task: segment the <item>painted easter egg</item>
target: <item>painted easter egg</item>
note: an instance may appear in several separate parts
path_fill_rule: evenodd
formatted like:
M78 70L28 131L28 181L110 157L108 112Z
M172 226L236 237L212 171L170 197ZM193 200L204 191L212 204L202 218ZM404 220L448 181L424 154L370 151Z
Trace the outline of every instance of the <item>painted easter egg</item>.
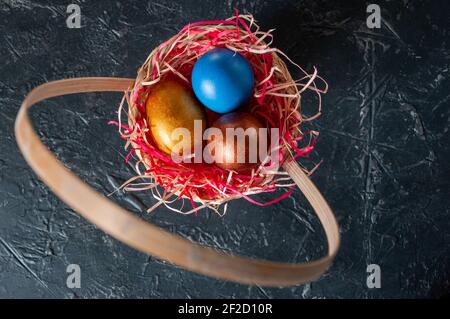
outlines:
M222 168L232 170L243 172L250 171L254 168L257 168L260 162L258 156L259 156L260 140L262 132L259 129L264 127L258 119L249 113L239 112L234 112L221 116L218 120L212 124L211 128L218 128L221 133L221 137L217 138L214 131L207 130L211 132L208 136L208 147L212 152L215 159L215 164ZM226 134L235 134L231 138ZM250 128L255 130L246 130ZM227 129L235 129L231 131ZM236 129L242 129L240 131Z
M231 50L223 48L216 48L206 53L198 59L193 68L191 81L194 92L198 99L208 108L215 112L222 113L231 112L249 100L253 92L254 80L253 72L250 63L240 54Z
M147 122L156 146L162 151L170 155L173 151L179 155L184 155L179 150L188 149L192 152L196 141L194 137L195 120L198 120L197 125L202 124L200 134L202 134L206 124L206 118L201 104L197 101L190 88L176 80L172 79L165 79L151 87L146 102L146 108ZM186 129L190 136L189 140L180 135L176 134L175 129Z

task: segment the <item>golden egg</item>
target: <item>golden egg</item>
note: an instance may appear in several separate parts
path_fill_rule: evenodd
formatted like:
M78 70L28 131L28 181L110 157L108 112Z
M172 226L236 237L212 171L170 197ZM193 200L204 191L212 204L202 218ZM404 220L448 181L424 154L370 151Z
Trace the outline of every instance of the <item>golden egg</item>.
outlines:
M222 168L232 170L243 172L247 172L258 167L260 162L258 157L259 151L261 134L265 132L258 130L264 127L258 119L249 113L238 112L222 115L211 127L219 129L223 137L218 139L214 134L208 135L208 143L215 143L211 148L217 165ZM238 140L239 131L235 129L241 129L247 132L241 141ZM234 136L228 137L230 131L226 129L234 129ZM253 151L253 160L250 155ZM252 128L255 130L246 130Z
M197 123L197 129L200 122L201 128L199 139L201 144L201 140L206 123L206 117L202 106L195 98L189 87L173 79L165 79L151 87L146 102L147 121L154 141L157 147L162 151L170 155L173 152L179 155L183 155L182 149L189 149L192 153L194 150L194 145L199 142L194 136L195 120L202 121ZM189 132L190 138L188 139L183 135L174 134L175 129L185 129L185 132Z

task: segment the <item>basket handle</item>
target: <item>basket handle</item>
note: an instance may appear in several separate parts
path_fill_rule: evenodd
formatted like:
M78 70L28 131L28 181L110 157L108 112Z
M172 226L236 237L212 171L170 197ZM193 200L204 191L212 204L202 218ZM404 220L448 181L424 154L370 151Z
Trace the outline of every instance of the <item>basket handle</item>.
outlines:
M33 89L24 100L18 113L15 124L16 139L23 156L32 168L57 196L81 215L107 233L136 249L194 272L217 278L241 283L268 286L286 286L304 283L318 278L330 265L338 250L340 240L338 226L332 211L319 191L294 160L287 160L283 166L298 186L312 206L323 225L328 243L328 252L325 257L311 262L297 264L266 261L228 254L189 241L144 221L97 192L64 166L49 150L42 142L34 130L27 112L32 105L49 98L69 94L88 92L124 92L134 84L134 79L122 78L93 77L60 80L46 83Z

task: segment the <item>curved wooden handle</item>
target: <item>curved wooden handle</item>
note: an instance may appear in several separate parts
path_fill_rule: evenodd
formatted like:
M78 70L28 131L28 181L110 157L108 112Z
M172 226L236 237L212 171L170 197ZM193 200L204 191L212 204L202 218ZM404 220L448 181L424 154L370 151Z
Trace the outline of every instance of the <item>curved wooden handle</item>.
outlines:
M192 271L213 277L241 283L269 286L285 286L304 283L316 279L327 269L337 252L339 245L339 230L334 215L321 194L294 160L287 161L283 166L293 179L315 210L324 228L328 242L328 255L318 260L301 264L279 263L227 254L189 241L146 222L97 192L69 170L57 159L40 140L33 128L28 115L28 110L32 105L48 98L69 94L87 92L101 92L108 91L123 92L133 85L134 80L125 78L78 78L49 82L33 89L24 100L17 116L15 126L15 135L20 149L27 162L37 174L51 189L59 197L77 212L109 234L134 248Z

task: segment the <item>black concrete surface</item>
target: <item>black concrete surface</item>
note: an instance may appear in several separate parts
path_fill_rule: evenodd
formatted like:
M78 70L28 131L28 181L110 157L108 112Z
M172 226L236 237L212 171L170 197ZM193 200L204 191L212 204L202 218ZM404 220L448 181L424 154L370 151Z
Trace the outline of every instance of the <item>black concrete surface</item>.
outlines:
M321 0L289 1L248 0L236 1L67 1L1 0L0 8L0 297L89 298L175 298L376 298L443 297L449 294L450 277L449 242L450 238L449 145L450 99L450 6L448 1L378 1L382 15L381 29L367 29L366 1L325 1ZM311 125L321 132L317 147L307 164L324 161L312 178L335 211L341 227L342 247L333 265L321 279L310 284L281 289L249 286L216 280L188 272L136 251L113 239L80 217L52 194L27 165L18 150L13 133L14 119L24 96L35 86L54 79L85 76L116 76L133 77L151 49L190 21L223 18L233 15L235 6L242 12L251 12L264 29L275 28L275 44L295 61L309 69L316 66L331 86L325 98L323 116ZM232 203L224 218L203 211L197 216L180 216L164 208L149 216L143 211L155 201L146 194L117 194L113 199L142 217L184 237L228 251L287 262L299 262L317 258L326 252L326 246L320 226L301 194L297 191L292 197L270 207L260 208L240 199ZM114 117L121 94L86 94L53 99L33 110L33 123L48 146L70 168L101 193L107 194L133 174L132 168L124 164L123 144L114 127L106 125ZM66 28L66 8L71 2L80 4L82 17L82 29ZM66 285L66 266L77 263L81 269L81 289L69 289ZM381 289L368 289L366 266L377 263L381 269ZM315 112L305 98L304 113ZM261 195L259 200L268 200L272 195Z

